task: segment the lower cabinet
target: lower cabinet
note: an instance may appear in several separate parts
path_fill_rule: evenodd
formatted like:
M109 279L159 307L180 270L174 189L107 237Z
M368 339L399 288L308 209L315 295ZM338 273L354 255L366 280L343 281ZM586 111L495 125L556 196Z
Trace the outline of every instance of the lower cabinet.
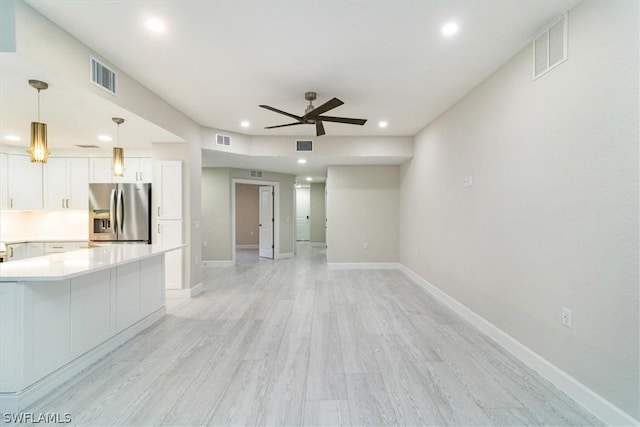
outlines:
M18 393L114 337L124 330L141 321L164 306L164 253L152 257L76 277L69 280L38 282L0 282L0 336L12 345L0 346L0 393Z

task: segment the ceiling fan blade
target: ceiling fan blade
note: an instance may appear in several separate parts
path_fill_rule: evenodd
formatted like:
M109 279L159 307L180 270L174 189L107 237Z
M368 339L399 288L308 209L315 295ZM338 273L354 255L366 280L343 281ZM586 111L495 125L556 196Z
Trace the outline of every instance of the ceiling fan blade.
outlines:
M336 98L332 98L332 99L321 105L315 108L311 111L303 116L302 119L305 120L313 119L323 113L344 104L345 103Z
M284 127L298 125L306 124L302 122L296 122L294 123L278 125L273 126L265 127L265 129L270 129Z
M363 125L366 123L367 119L348 118L341 117L325 116L320 116L315 119L330 122L342 123L349 124L359 125Z
M317 120L315 121L317 136L320 136L325 135L325 130L321 120Z
M279 113L290 117L295 119L299 121L303 121L302 117L283 111L267 105L259 105L259 107L267 109L271 111Z

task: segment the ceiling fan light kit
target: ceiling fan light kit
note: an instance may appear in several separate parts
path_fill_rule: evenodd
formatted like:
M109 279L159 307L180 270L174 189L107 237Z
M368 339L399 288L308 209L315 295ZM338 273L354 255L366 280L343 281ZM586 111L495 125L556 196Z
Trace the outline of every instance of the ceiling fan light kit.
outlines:
M285 115L296 120L296 122L285 124L265 127L265 129L271 129L306 124L316 125L316 135L319 136L325 135L325 131L323 122L331 122L358 125L362 126L366 123L366 119L349 118L330 116L323 116L322 114L337 107L345 103L335 97L328 101L318 107L313 106L313 102L317 97L316 92L305 92L305 100L310 101L305 110L304 116L300 116L283 111L267 105L258 105L261 107L277 113Z

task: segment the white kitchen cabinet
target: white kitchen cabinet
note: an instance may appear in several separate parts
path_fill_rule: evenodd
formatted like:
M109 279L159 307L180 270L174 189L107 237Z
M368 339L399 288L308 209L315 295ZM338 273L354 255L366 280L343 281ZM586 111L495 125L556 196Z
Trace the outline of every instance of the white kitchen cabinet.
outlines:
M42 209L43 205L43 165L39 163L31 163L29 157L24 155L7 154L7 177L8 199L8 209L17 210L33 210Z
M50 158L44 168L45 177L44 182L45 190L44 194L45 208L50 210L65 209L86 210L88 201L89 169L89 163L87 158Z
M89 158L89 183L111 183L112 181L111 158L98 157L100 158Z
M114 177L111 168L112 163L112 158L90 158L90 183L151 183L153 166L152 158L146 157L126 157L126 150L124 159L125 169L123 177Z
M7 154L3 153L0 153L0 209L4 210L8 209L9 205L8 186L8 163Z
M8 244L6 247L6 253L7 261L14 261L22 259L27 258L27 247L26 243L17 243L13 244Z
M45 246L43 242L29 242L25 243L25 251L26 255L25 258L31 258L35 257L44 256L45 254L44 246Z
M61 253L75 250L79 249L88 248L88 242L84 241L79 241L75 242L44 242L44 254L46 255L56 253Z
M158 219L165 220L180 220L183 218L182 209L182 161L158 161L156 167L156 176L155 183Z
M152 159L150 158L127 157L125 156L125 172L123 177L113 177L113 182L122 183L152 183Z
M182 249L165 253L165 288L170 289L182 289L183 264L183 258ZM156 242L164 245L179 244L183 244L183 232L182 228L183 224L183 220L159 220L157 228Z
M140 293L141 297L140 306L140 316L146 316L163 307L165 301L164 297L163 274L163 257L153 257L140 261Z

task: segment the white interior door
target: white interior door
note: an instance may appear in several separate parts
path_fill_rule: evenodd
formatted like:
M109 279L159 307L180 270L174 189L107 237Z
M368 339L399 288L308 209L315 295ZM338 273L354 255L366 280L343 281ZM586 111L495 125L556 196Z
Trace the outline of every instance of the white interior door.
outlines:
M259 256L274 259L274 219L273 186L260 186L259 217Z
M310 241L310 188L306 187L296 188L296 241Z

